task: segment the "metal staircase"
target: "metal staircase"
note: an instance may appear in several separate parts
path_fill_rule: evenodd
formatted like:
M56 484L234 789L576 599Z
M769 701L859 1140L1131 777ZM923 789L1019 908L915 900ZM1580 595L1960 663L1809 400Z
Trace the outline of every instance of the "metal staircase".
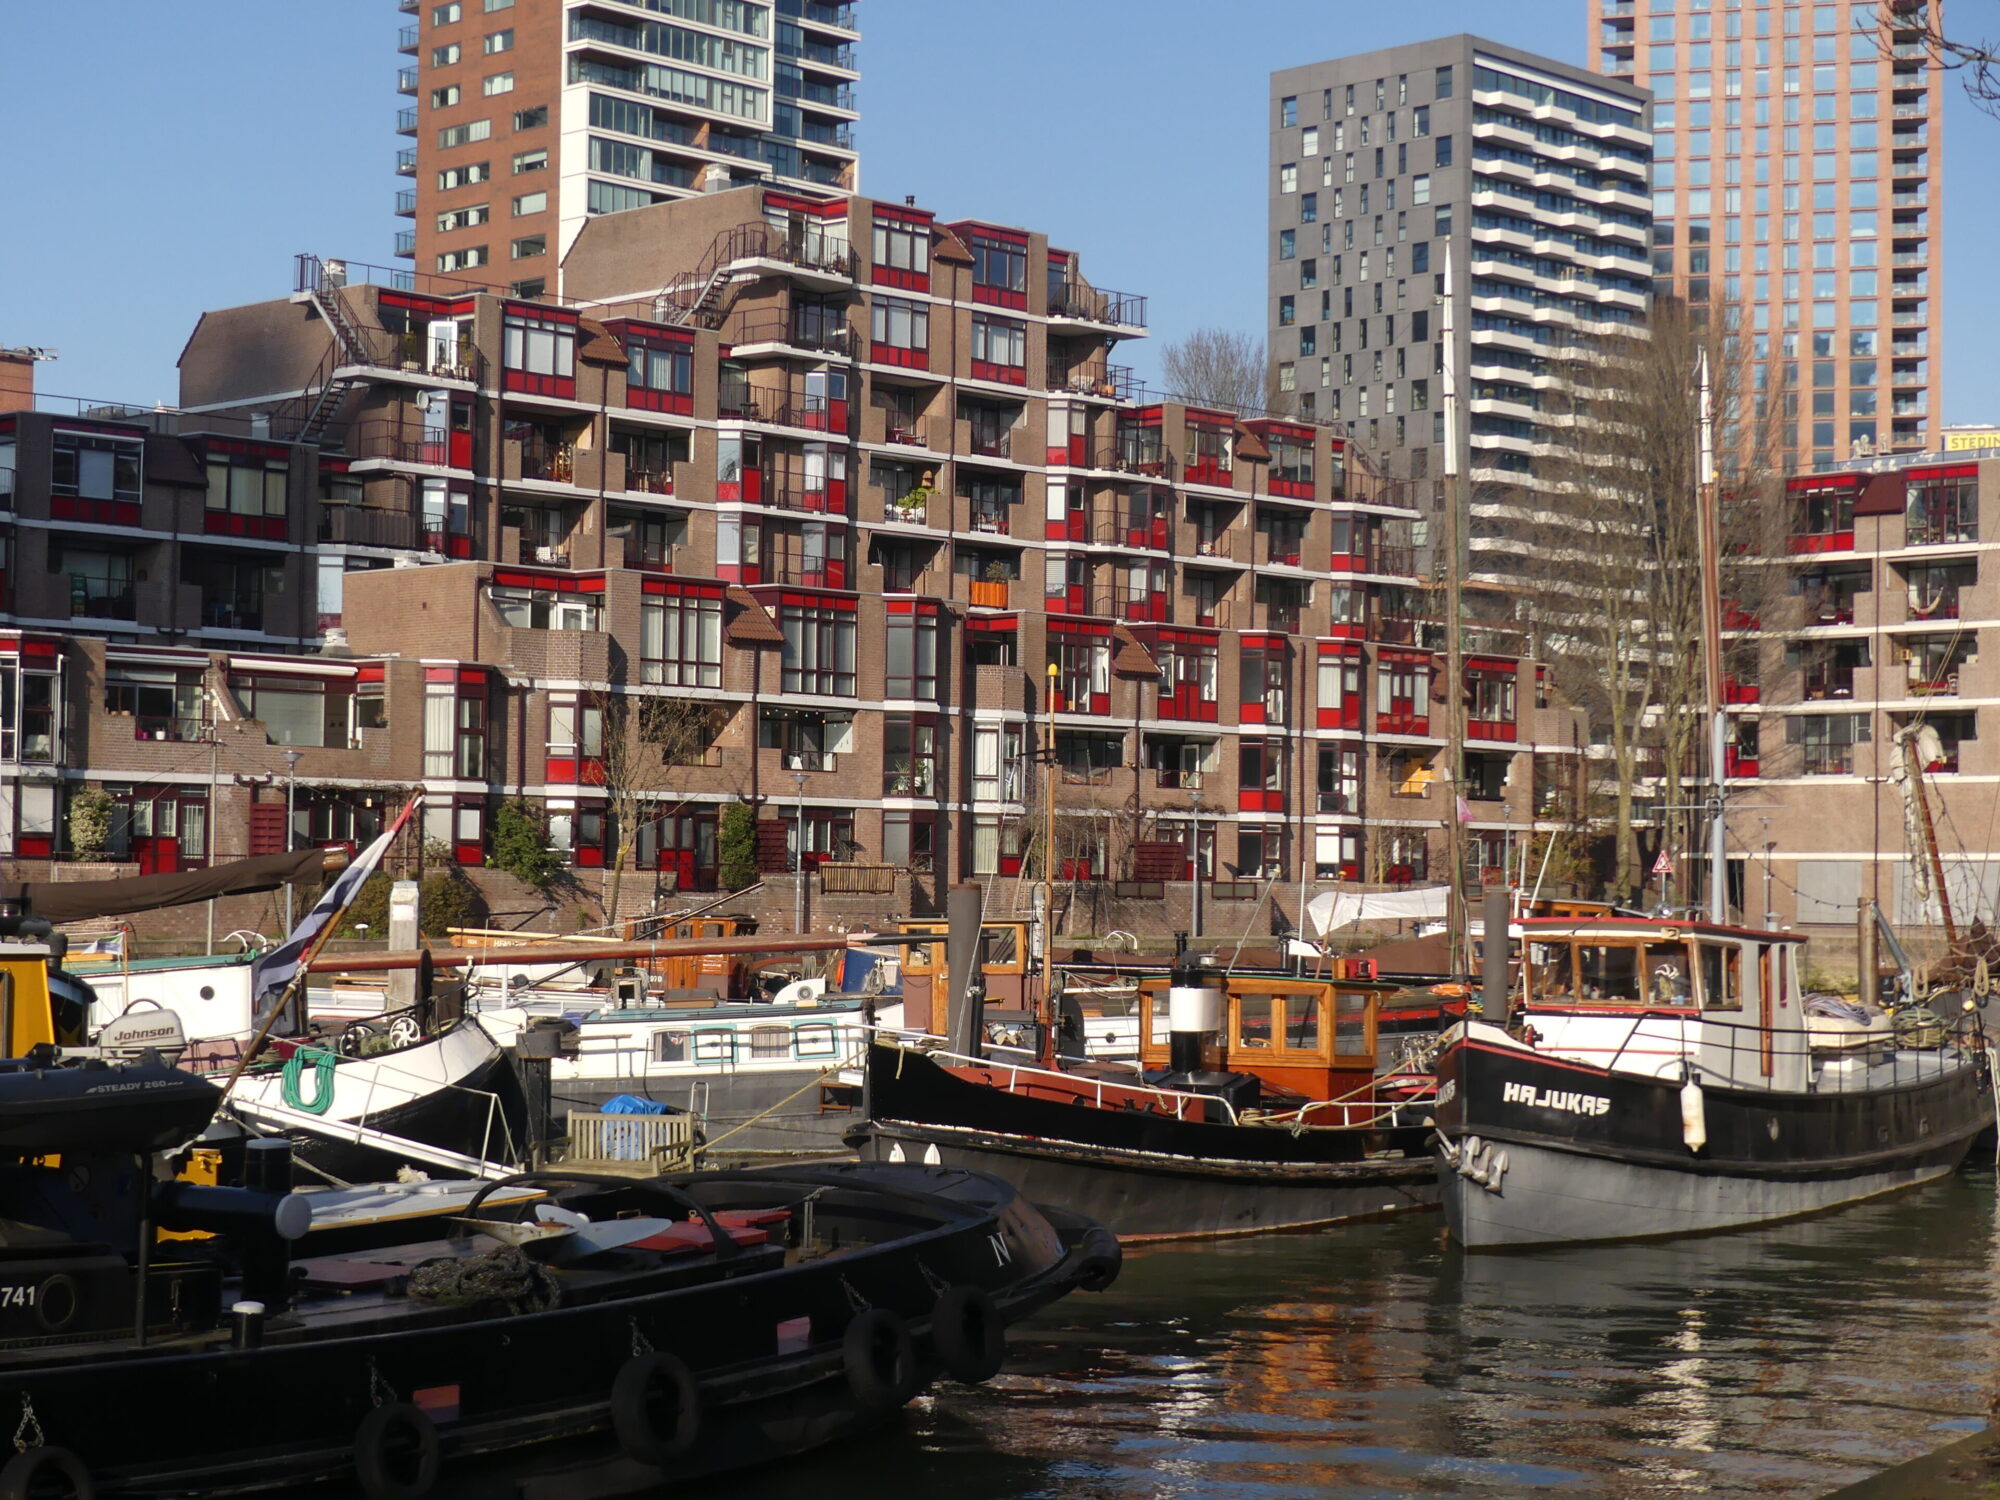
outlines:
M330 273L327 264L314 254L297 256L297 291L319 314L331 333L331 342L314 375L307 394L301 398L303 409L296 436L300 442L319 443L359 380L343 371L380 363L365 329L356 321L342 293L344 277Z

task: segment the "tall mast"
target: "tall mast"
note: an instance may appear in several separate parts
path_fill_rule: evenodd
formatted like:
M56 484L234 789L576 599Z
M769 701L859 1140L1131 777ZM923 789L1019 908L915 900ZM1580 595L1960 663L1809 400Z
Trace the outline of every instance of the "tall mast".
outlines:
M1698 481L1697 510L1706 706L1710 734L1709 753L1710 785L1708 842L1709 918L1720 925L1728 921L1725 782L1726 762L1726 722L1723 710L1723 686L1719 526L1710 365L1706 348L1698 351Z
M1464 852L1463 803L1461 783L1464 757L1463 701L1464 685L1461 628L1462 602L1462 552L1460 486L1460 396L1457 377L1458 354L1455 325L1455 279L1451 241L1447 239L1444 252L1443 291L1440 325L1443 361L1441 387L1444 411L1444 459L1446 543L1446 689L1444 696L1447 747L1446 810L1447 858L1449 874L1447 893L1447 933L1454 974L1464 960L1465 920L1463 893Z

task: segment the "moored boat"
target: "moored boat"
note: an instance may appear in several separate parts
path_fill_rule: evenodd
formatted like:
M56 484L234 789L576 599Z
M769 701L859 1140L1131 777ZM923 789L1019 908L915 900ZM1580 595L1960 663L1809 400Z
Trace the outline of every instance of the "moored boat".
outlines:
M1186 968L1140 983L1141 1070L1082 1063L1060 1068L879 1039L869 1049L865 1122L850 1137L868 1159L939 1162L991 1171L1037 1199L1084 1212L1127 1240L1225 1235L1324 1225L1426 1208L1436 1201L1428 1153L1427 1080L1378 1080L1376 1073L1376 1008L1385 986L1350 980L1237 979Z
M0 1403L18 1415L16 1450L0 1468L0 1494L67 1497L270 1492L335 1481L374 1497L421 1497L450 1481L464 1494L635 1493L808 1450L880 1424L937 1377L982 1381L1001 1368L1006 1326L1074 1288L1106 1286L1119 1268L1116 1242L1081 1217L1039 1210L998 1180L953 1169L855 1164L635 1181L530 1172L476 1189L433 1183L324 1194L292 1191L286 1143L251 1142L238 1186L156 1180L147 1158L198 1131L222 1097L214 1084L158 1062L68 1064L47 1047L31 1062L0 1062L0 1268L14 1294L0 1301Z
M1984 1043L1915 1013L1836 1032L1814 1022L1801 989L1801 937L1716 924L1601 916L1523 922L1524 966L1511 1024L1467 1019L1447 1033L1437 1064L1436 1149L1442 1201L1451 1235L1473 1250L1646 1237L1719 1230L1818 1211L1936 1178L1954 1169L1994 1117Z

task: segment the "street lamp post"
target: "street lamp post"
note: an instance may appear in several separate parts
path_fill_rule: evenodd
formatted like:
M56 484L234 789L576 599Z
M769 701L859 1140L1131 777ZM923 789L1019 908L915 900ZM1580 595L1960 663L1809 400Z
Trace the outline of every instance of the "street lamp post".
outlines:
M794 918L794 932L804 934L806 917L806 900L805 887L807 871L806 865L805 790L808 775L801 771L794 771L793 776L797 790L794 839L796 854Z

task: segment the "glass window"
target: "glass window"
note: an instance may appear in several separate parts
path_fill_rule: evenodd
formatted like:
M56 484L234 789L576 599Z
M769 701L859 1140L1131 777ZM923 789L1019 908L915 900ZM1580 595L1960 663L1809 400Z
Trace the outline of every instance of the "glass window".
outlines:
M1244 1048L1267 1049L1271 1048L1275 1002L1275 997L1268 995L1246 995L1239 996L1236 1003L1239 1014L1237 1044Z

